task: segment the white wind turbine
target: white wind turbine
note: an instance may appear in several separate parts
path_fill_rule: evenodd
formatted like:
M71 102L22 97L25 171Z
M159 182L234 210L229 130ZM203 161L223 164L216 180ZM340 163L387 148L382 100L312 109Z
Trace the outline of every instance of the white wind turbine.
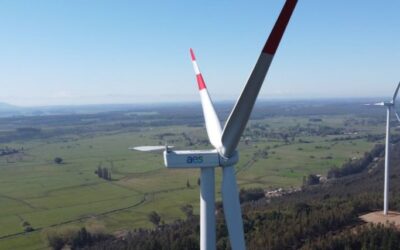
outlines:
M287 0L272 30L253 70L222 131L222 129L201 73L200 73L192 48L190 52L192 61L198 84L207 133L211 144L216 149L210 150L172 150L166 146L164 153L164 162L167 168L200 168L201 172L200 191L200 245L202 250L214 250L216 246L215 205L215 167L222 167L223 177L221 188L222 199L225 218L229 234L230 243L233 250L240 250L245 249L245 244L242 217L234 166L238 161L238 155L236 148L252 111L255 102L275 53L298 0ZM161 149L158 147L153 147L144 148L137 147L136 150L147 151Z
M390 156L390 152L391 148L390 143L390 126L391 114L392 108L393 110L395 106L395 102L400 86L400 81L394 93L392 100L388 102L381 102L372 104L372 105L377 106L386 106L387 111L386 122L386 128L385 149L385 159L384 180L384 203L383 214L386 215L388 214L388 206L389 182L389 178ZM400 117L396 111L395 109L394 111L397 119L400 123Z

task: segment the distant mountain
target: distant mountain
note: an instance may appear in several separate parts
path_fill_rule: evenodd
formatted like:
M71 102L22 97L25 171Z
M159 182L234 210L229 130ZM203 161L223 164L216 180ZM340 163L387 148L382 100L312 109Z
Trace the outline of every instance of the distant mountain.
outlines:
M0 117L4 117L15 116L22 115L23 108L16 106L12 105L2 102L0 102Z
M14 111L19 109L19 107L12 105L6 103L0 102L0 111Z
M0 101L0 117L21 116L65 115L74 114L92 114L105 112L122 111L152 111L174 107L178 110L183 106L200 108L202 106L196 102L174 103L163 103L141 104L102 104L80 105L37 106L33 107L24 107L12 105ZM367 103L373 103L383 99L381 98L343 98L339 99L324 99L302 100L260 100L255 107L256 112L261 109L263 112L258 112L261 116L272 115L282 112L282 108L286 112L298 113L301 110L308 110L309 114L315 114L316 110L321 111L321 105L325 106L326 112L330 113L335 112L343 113L348 112L352 112L355 108L358 113L358 106ZM233 101L220 101L215 103L217 112L225 112L229 113L234 103ZM371 112L372 106L364 109L366 111Z
M155 108L174 106L179 106L183 105L179 103L165 104L103 104L81 105L66 105L50 106L46 106L24 107L11 105L6 103L0 102L0 117L23 116L32 116L55 115L85 114L93 114L105 112L122 111L132 110L133 111L151 111ZM188 103L185 104L187 107Z

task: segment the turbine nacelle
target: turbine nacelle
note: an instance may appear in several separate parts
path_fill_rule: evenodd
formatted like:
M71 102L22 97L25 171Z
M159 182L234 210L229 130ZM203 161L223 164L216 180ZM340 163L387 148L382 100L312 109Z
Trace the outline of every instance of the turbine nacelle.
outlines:
M394 102L392 101L388 102L383 102L383 106L388 106L393 107L394 106Z
M380 106L393 107L395 106L395 102L400 88L400 81L397 86L391 101L386 101L375 103L364 104L364 105L369 106Z
M229 158L226 158L220 155L216 149L211 150L169 150L163 152L164 159L164 163L167 168L175 168L179 169L188 168L203 168L216 167L220 166L222 167L231 166L237 163L239 158L237 151Z
M395 115L397 120L400 122L400 116L396 110L394 109L395 105L396 98L400 88L400 82L399 82L393 95L392 100L388 101L381 102L370 104L365 104L363 105L370 106L383 106L387 107L389 114L392 109L393 109ZM390 118L390 113L389 115L389 120Z

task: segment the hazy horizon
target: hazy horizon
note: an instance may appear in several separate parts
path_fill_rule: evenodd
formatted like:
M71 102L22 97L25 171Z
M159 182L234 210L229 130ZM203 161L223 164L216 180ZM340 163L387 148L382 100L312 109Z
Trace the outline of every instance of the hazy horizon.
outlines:
M168 101L150 102L114 102L110 103L104 102L93 103L71 104L59 104L37 105L22 105L14 104L10 102L4 102L0 100L0 105L8 105L19 108L25 108L62 107L66 107L105 106L121 106L126 105L131 106L135 105L140 106L153 106L168 105L191 104L195 105L200 104L200 99L195 99L191 100L186 100L176 101L172 100ZM339 103L352 101L356 102L369 101L387 101L392 97L388 96L368 96L364 97L324 97L306 98L308 97L300 98L288 98L284 97L266 98L260 98L257 103L279 102L277 103L284 102L330 102L334 101ZM229 103L234 104L236 101L236 99L226 99L222 100L218 100L214 101L214 105Z

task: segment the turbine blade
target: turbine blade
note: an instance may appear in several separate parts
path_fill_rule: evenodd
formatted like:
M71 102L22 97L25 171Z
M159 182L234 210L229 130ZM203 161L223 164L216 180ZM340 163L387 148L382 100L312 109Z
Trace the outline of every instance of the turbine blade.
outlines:
M372 105L377 106L384 106L385 105L384 102L380 102L376 103L372 104Z
M214 108L214 106L207 90L206 85L203 78L198 66L196 60L194 53L192 49L190 49L190 52L194 70L196 75L202 106L208 137L210 142L216 149L220 149L222 147L221 136L222 132L220 122Z
M259 92L278 46L298 0L287 0L264 47L252 72L243 90L241 95L237 101L225 125L222 136L222 142L223 146L221 154L226 157L230 157L236 148L250 115Z
M395 111L395 115L398 121L400 122L400 117L398 113L396 112L398 111Z
M229 235L232 250L244 250L245 247L242 216L237 187L235 174L233 165L228 167L223 167L223 178L221 186L221 190L225 219Z
M399 82L396 89L392 99L392 103L395 103L395 100L397 96L400 86L400 82Z
M135 147L130 147L127 149L132 150L140 151L144 152L159 151L165 150L167 148L169 149L175 147L173 146L139 146Z

